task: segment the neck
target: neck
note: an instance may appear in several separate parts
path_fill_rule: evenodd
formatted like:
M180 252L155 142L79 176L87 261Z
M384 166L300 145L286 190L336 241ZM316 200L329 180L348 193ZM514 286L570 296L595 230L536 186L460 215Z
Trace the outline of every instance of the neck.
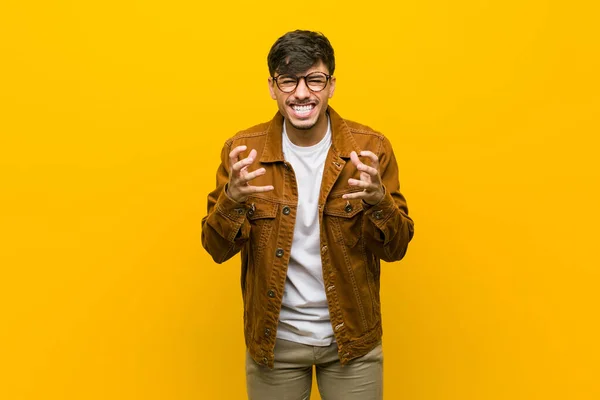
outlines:
M306 130L294 128L287 119L285 120L286 132L288 137L293 144L302 147L306 147L314 145L320 142L325 136L327 132L328 122L328 118L326 114L324 118L320 118L312 128Z

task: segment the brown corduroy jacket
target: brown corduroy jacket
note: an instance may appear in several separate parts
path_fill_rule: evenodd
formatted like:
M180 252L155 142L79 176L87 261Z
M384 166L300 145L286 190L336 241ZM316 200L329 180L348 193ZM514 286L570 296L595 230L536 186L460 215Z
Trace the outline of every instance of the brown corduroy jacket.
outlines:
M381 134L363 125L343 119L329 107L333 142L326 158L318 204L320 229L320 240L324 285L332 324L342 365L367 353L378 344L382 337L380 298L380 260L391 262L402 259L413 236L414 226L399 186L398 168L390 142ZM254 361L272 368L274 364L274 347L296 217L298 190L293 169L285 160L282 149L283 117L278 112L272 120L243 131L226 141L221 154L221 163L217 172L217 186L208 196L208 212L202 222L202 244L217 263L222 263L241 251L241 284L244 307L244 329L246 345ZM252 148L257 150L257 156L249 171L264 167L267 173L251 181L253 186L274 185L273 191L252 195L243 203L236 202L227 196L226 188L229 178L229 154L232 149L245 144L248 150L239 157L244 159ZM341 196L345 193L361 190L348 185L348 178L360 179L360 173L350 160L350 153L369 149L379 157L380 173L386 194L378 205L371 206L358 199L345 200Z

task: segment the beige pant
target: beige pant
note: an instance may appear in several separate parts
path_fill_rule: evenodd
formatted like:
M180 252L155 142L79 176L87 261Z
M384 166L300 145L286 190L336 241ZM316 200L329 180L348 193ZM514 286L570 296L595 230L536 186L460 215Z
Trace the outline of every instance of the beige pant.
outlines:
M249 400L306 400L310 398L314 365L316 369L317 382L320 394L323 400L381 400L383 396L383 356L381 344L362 357L353 360L343 367L339 361L336 342L326 347L313 346L277 339L275 349L274 370L257 363L246 353L246 375L248 396Z

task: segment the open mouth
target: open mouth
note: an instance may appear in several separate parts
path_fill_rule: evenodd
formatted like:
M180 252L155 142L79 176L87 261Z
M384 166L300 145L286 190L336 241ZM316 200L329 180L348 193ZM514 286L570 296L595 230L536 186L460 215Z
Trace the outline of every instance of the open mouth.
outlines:
M315 109L316 105L314 103L310 103L308 104L304 104L300 105L296 104L291 105L292 110L293 110L295 115L299 117L305 117L311 114L311 112Z

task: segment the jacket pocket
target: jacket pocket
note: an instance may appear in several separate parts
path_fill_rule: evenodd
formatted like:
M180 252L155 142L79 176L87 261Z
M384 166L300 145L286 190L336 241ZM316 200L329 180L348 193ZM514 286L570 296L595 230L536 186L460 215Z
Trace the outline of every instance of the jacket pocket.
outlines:
M334 238L337 243L342 243L350 247L354 247L362 236L363 209L362 200L358 199L351 199L347 200L340 197L331 199L325 204L324 213L329 220Z
M253 264L255 265L259 263L263 252L269 241L278 212L279 205L276 203L272 203L262 199L253 198L249 198L247 202L250 204L250 208L247 212L247 217L251 225L250 238Z

